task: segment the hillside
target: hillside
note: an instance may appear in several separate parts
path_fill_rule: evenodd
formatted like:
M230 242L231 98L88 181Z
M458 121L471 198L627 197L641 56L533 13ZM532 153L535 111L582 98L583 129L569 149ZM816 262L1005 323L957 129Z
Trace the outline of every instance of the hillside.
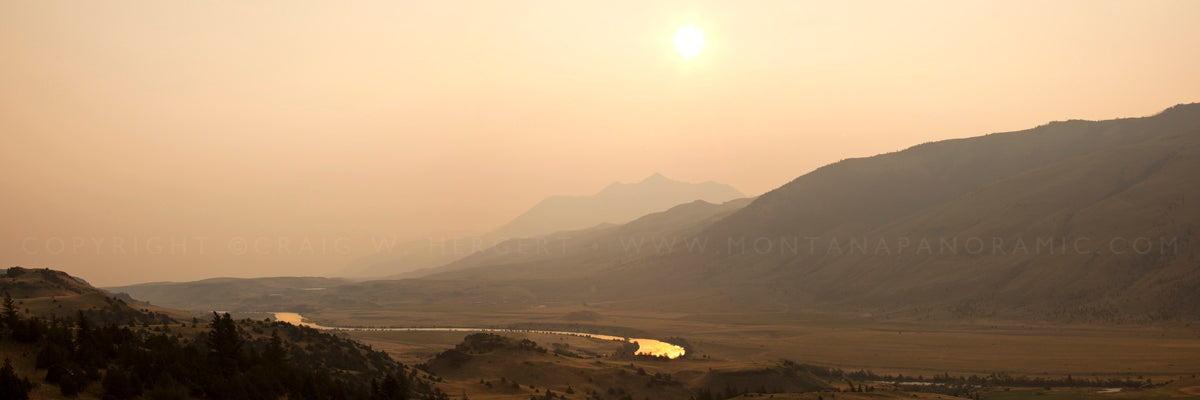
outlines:
M71 296L95 292L96 290L84 281L62 272L48 269L29 269L17 267L0 270L0 291L6 292L15 297L20 298L48 297L53 296Z
M1200 170L1200 104L1176 106L1152 117L1099 121L1073 121L1053 123L1030 130L924 144L902 151L868 158L847 160L818 169L760 197L753 203L709 227L702 235L714 241L759 240L772 251L742 250L706 255L703 279L722 282L732 290L772 293L790 303L885 307L889 309L930 310L957 317L1012 315L1104 321L1192 318L1200 308L1200 272L1194 240L1200 221L1200 209L1191 204L1200 194L1194 171ZM1146 252L1134 251L1130 245L1143 237ZM918 251L922 239L933 242L925 251Z
M744 197L742 193L730 186L714 182L688 183L673 180L656 173L638 182L632 183L614 182L595 194L586 196L552 196L544 199L503 226L479 236L454 238L432 238L398 243L382 252L357 260L340 273L345 277L373 277L396 276L417 270L437 267L463 258L481 250L493 247L511 239L540 237L556 233L623 224L650 213L659 212L680 204L698 201L721 203Z
M829 383L805 371L781 366L731 366L710 362L670 362L622 357L609 358L584 356L574 353L570 345L552 343L553 351L533 341L486 333L469 334L454 348L441 352L427 362L423 367L446 379L450 386L474 393L470 397L520 398L532 395L538 398L555 398L620 399L624 398L687 399L699 395L729 393L715 398L732 397L741 393L799 393L837 390Z
M664 211L649 214L622 225L556 233L542 237L509 240L460 260L441 267L420 271L418 276L433 279L485 279L489 278L520 279L546 278L559 279L584 276L625 260L657 252L660 248L673 247L680 251L687 251L684 239L693 237L710 224L734 212L750 203L753 199L736 199L718 205L700 200L676 206Z
M553 196L545 199L530 209L490 234L498 237L521 238L542 235L557 231L579 229L604 223L621 224L650 213L660 211L676 205L700 200L717 204L746 196L730 186L713 182L689 183L675 181L656 173L638 182L629 184L614 182L596 194L588 196Z
M5 270L0 275L0 293L12 296L23 310L31 315L43 318L74 318L78 313L82 313L98 323L130 324L158 324L190 316L186 313L135 302L130 299L117 296L91 286L83 280L60 271L45 269L30 269L18 267L12 267Z
M433 377L392 360L388 355L351 340L284 323L258 320L234 320L227 314L205 316L206 324L196 318L176 319L168 315L186 315L177 311L164 313L135 308L61 271L12 267L0 275L0 287L13 297L6 297L0 320L0 355L5 361L4 371L0 373L0 397L7 399L38 398L126 399L139 398L210 398L233 399L268 398L344 398L348 399L447 398L432 382ZM38 304L54 306L39 310Z

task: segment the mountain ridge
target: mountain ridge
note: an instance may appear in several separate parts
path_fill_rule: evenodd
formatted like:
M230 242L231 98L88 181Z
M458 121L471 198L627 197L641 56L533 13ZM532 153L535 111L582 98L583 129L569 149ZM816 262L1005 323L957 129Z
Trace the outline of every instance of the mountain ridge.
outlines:
M1016 237L1052 220L1061 227L1081 222L1088 209L1101 204L1114 212L1093 216L1087 229L1035 231L1047 237L1068 232L1068 239L1087 234L1098 239L1143 234L1144 209L1157 207L1162 197L1183 199L1197 196L1186 170L1200 165L1196 160L1200 141L1200 104L1178 105L1154 116L1101 121L1072 121L1051 123L1033 129L914 146L902 151L837 163L798 178L708 228L707 237L780 236L819 237L826 241L854 236L894 238L916 235L1000 240L1013 245ZM724 255L708 262L710 269L722 263L750 266L739 271L774 283L743 283L773 291L802 304L814 301L854 306L907 304L911 307L932 306L963 315L993 315L1003 309L1022 309L1077 318L1109 318L1108 314L1135 315L1171 302L1156 299L1154 307L1142 297L1154 292L1118 294L1122 280L1165 280L1150 272L1117 268L1122 263L1136 262L1111 254L1093 255L1090 250L1079 254L998 254L961 255L826 254L819 251L795 255ZM1200 216L1178 212L1169 235L1189 243ZM1158 285L1156 291L1182 292L1181 286L1200 281L1196 268L1175 273L1188 278L1177 285ZM1193 294L1177 300L1182 310L1158 311L1159 315L1180 315L1200 302ZM1158 186L1152 188L1136 184L1163 171ZM980 312L962 309L983 302L989 304ZM1159 267L1168 267L1166 260L1141 260ZM1073 287L1074 295L1056 295L1056 290ZM1085 279L1093 283L1083 286L1072 284L1072 279ZM1117 207L1132 202L1144 205L1141 209ZM1195 248L1183 248L1184 257L1195 256ZM1129 198L1104 202L1120 192ZM972 165L954 164L965 155ZM966 272L955 264L978 266ZM720 277L736 278L732 273L719 273ZM1011 281L1017 288L1001 290Z
M468 256L476 251L492 247L510 239L535 237L561 232L591 228L604 224L621 224L650 213L661 211L682 203L698 200L720 203L744 197L738 190L730 186L714 182L689 183L672 180L656 172L640 181L632 183L613 182L592 195L570 196L559 195L546 197L504 225L479 236L456 238L447 240L471 244L465 252L447 250L446 239L441 242L431 239L399 243L391 249L360 259L342 271L339 275L358 278L396 276L414 271L445 265Z
M551 196L544 199L506 224L489 233L489 235L512 238L529 237L561 230L576 229L603 223L624 223L648 213L666 209L678 204L699 200L720 203L746 196L730 186L709 181L700 183L689 183L672 180L657 172L636 183L613 182L595 194L583 196ZM621 209L612 209L615 205L624 207ZM638 204L620 204L620 203L642 202Z

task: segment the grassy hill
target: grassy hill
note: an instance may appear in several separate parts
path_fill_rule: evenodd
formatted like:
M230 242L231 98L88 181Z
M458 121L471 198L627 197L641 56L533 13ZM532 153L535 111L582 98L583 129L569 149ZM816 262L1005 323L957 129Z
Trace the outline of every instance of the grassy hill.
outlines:
M30 315L42 318L73 318L81 312L96 322L104 324L111 323L123 325L152 324L162 324L180 318L190 317L190 314L137 302L127 297L114 296L107 292L93 287L81 279L69 275L63 272L49 269L29 269L18 267L5 269L0 278L0 294L6 293L16 299L17 304L22 311Z
M472 393L471 398L518 398L532 396L539 398L623 399L627 398L680 399L694 398L699 393L731 393L718 398L733 397L735 393L798 393L835 390L829 383L807 372L783 367L738 366L702 361L657 361L625 357L601 358L577 355L556 342L555 351L550 351L533 341L486 333L478 333L466 336L455 348L439 353L426 363L426 368L447 380L449 385Z

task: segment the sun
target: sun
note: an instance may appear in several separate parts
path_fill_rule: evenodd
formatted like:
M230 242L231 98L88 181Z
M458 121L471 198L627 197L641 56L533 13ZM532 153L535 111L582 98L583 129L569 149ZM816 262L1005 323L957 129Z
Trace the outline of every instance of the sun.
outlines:
M692 25L688 25L680 28L674 37L674 42L676 50L686 58L692 58L699 54L701 50L706 44L702 34L697 28Z

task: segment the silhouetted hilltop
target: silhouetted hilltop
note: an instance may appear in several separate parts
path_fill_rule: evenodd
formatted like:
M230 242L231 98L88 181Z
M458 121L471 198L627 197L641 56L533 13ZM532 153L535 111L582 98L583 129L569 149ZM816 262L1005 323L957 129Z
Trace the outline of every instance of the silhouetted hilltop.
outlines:
M122 298L91 286L81 279L72 276L64 272L50 269L31 269L19 267L10 267L0 274L0 294L6 294L17 300L21 309L32 315L44 318L73 318L81 313L96 322L101 323L130 324L155 324L170 322L184 314L147 305L127 302Z
M11 267L0 272L0 292L6 292L15 297L20 298L55 296L68 296L96 292L98 291L81 279L75 278L64 272L48 269L30 269L19 267Z

